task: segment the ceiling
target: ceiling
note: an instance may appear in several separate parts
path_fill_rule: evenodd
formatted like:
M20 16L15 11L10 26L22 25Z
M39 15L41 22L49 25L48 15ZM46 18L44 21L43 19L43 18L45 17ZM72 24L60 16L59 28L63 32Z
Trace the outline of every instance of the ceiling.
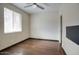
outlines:
M35 8L31 7L33 6L25 8L23 7L25 6L27 6L33 3L13 3L13 5L15 5L17 7L30 14L33 14L43 12L47 12L58 11L61 5L61 3L38 3L38 5L40 5L46 9L43 10L37 7Z

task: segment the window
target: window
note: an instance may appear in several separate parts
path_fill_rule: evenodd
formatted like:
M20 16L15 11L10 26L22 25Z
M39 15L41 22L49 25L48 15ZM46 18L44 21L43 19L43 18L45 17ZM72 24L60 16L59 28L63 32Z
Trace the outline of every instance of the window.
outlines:
M10 33L17 32L21 32L22 30L22 24L21 21L22 23L22 18L21 14L7 8L4 8L4 33Z

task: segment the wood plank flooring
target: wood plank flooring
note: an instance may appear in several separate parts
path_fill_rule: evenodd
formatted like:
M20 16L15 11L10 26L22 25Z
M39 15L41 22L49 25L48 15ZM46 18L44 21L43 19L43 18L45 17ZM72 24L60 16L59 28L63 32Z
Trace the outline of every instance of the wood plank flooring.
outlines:
M64 53L59 45L59 42L52 41L44 40L39 39L41 40L35 39L27 39L29 40L25 40L25 41L15 45L0 52L1 55L64 55Z

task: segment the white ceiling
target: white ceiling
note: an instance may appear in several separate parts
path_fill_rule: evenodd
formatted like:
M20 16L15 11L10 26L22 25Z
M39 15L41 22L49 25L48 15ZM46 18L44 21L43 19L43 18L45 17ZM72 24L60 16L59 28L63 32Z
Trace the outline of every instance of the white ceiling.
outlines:
M43 12L47 12L58 11L61 5L61 3L37 3L40 5L44 7L46 9L43 10L37 7L36 8L30 7L25 8L23 7L31 4L33 3L13 3L13 5L15 5L17 7L30 14L33 14Z

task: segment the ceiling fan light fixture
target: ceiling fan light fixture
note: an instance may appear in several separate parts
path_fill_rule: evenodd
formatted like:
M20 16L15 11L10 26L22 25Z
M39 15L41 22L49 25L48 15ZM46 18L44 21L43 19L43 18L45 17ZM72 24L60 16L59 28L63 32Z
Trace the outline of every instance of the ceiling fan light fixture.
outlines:
M44 9L46 9L40 5L36 3L32 3L31 5L25 6L24 7L24 8L29 7L36 8L37 7L43 10Z
M31 7L35 8L38 6L34 5Z

